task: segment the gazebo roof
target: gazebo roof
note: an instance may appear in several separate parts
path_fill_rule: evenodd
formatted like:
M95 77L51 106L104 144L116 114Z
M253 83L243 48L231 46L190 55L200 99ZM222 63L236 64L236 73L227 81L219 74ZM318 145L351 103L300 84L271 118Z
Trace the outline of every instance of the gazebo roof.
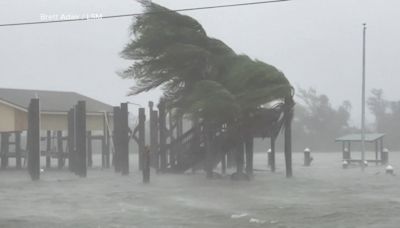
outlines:
M361 134L349 134L335 139L336 142L361 142ZM370 134L365 134L365 141L368 142L374 142L384 137L386 135L382 133L368 133Z

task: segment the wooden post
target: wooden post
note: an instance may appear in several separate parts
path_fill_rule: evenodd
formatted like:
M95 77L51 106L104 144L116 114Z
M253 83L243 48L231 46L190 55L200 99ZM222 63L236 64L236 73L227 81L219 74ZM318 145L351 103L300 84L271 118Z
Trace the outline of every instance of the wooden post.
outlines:
M214 133L209 124L205 124L204 128L205 144L205 157L206 155L205 164L206 177L208 178L212 178L213 176L213 162L214 148L213 135Z
M58 162L58 168L61 169L64 167L65 158L64 157L63 144L62 131L58 130L60 131L57 131L57 146Z
M168 152L169 158L169 163L171 167L176 165L176 157L174 152L171 146L172 146L175 135L174 132L175 132L174 129L176 128L176 124L174 127L174 122L172 114L172 111L170 111L168 115L169 134L170 141L169 154Z
M276 137L274 136L272 136L270 140L271 151L270 154L270 167L272 172L275 172L276 170L276 161L275 157L276 147L275 148Z
M46 169L51 168L51 145L52 137L51 132L49 129L46 133Z
M236 162L237 172L238 174L242 174L243 173L244 163L244 150L243 146L244 146L242 141L241 140L237 143L236 150Z
M159 139L159 143L160 163L160 168L161 172L165 172L167 167L167 150L166 145L167 141L166 124L166 118L165 101L161 100L158 106L159 112Z
M103 130L102 149L102 168L109 168L110 166L110 137L108 123L108 113L105 113L103 119Z
M253 137L248 137L250 138L246 139L245 145L246 151L246 174L250 176L254 175L253 174L253 161L254 145L254 141Z
M143 167L142 171L143 179L143 183L149 183L150 181L150 149L151 148L147 147L144 149L143 158Z
M114 110L113 121L114 125L113 136L114 148L113 163L115 171L116 172L121 172L120 156L121 152L121 141L120 143L121 136L120 138L121 130L121 124L120 126L121 120L120 122L121 111L120 107L114 107L113 112Z
M292 139L291 124L293 117L293 109L291 105L292 105L292 98L285 98L285 107L286 105L285 112L284 116L285 114L284 120L285 118L284 126L285 124L285 134L284 132L285 140L284 149L285 153L286 173L286 177L292 177L292 145L291 143Z
M226 174L227 162L227 155L226 151L224 151L222 152L221 167L221 172L224 176Z
M160 167L159 163L159 159L158 140L158 112L153 110L150 115L150 127L151 125L150 132L150 137L151 159L151 163L154 168L155 168L158 172Z
M69 169L71 172L75 172L76 170L76 168L75 163L76 165L75 159L76 155L75 142L75 110L73 107L68 113L68 139L67 143L68 149L68 163Z
M348 156L350 160L351 158L351 141L349 141L348 144Z
M145 112L145 108L139 108L139 114L138 137L138 145L139 155L138 153L139 159L139 166L138 164L139 170L141 170L143 169L143 156L145 152L145 123L146 119Z
M382 156L384 147L383 142L383 138L381 138L380 141L380 158L383 163L383 159Z
M378 151L379 149L378 144L378 140L376 140L375 143L375 162L377 166L378 164Z
M88 167L92 167L93 163L92 152L92 133L91 131L87 131L87 163Z
M32 180L40 180L40 118L39 99L31 99L28 111L28 170Z
M21 132L16 132L15 135L15 143L16 159L16 165L17 169L21 169L22 168L21 159Z
M8 133L1 133L1 168L4 169L8 167L9 146L9 142L10 134Z
M77 156L77 165L78 169L77 170L77 174L81 177L86 177L87 175L87 167L86 134L86 102L84 101L78 101L78 103L76 106L75 113L76 117L75 126L76 131L75 136Z
M120 118L120 128L121 126L120 133L121 151L120 155L121 171L122 175L128 175L129 173L129 137L128 110L128 104L126 103L121 103L120 111L121 109Z

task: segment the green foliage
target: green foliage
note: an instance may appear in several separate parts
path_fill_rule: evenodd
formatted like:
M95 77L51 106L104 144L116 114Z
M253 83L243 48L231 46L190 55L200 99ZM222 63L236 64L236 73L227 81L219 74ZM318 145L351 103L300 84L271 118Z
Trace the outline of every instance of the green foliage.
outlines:
M179 108L181 112L199 116L207 121L220 124L236 121L256 109L261 105L270 101L283 98L290 95L291 91L290 84L283 74L274 67L260 61L256 61L244 55L238 55L228 46L220 40L208 37L202 26L194 19L169 10L149 1L141 1L145 9L146 14L139 16L131 27L134 37L120 54L123 58L134 61L133 65L119 74L123 77L135 79L136 85L132 87L131 94L133 95L159 87L163 87L164 95L171 107Z

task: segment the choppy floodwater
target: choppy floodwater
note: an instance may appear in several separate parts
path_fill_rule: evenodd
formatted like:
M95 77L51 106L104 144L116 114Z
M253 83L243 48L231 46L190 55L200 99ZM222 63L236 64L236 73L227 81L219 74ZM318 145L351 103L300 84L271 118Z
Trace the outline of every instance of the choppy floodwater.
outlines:
M355 166L344 171L341 167L341 153L313 153L314 161L311 167L302 167L302 153L294 153L294 178L288 180L284 176L283 154L277 155L278 167L277 173L273 174L267 171L266 154L256 154L255 166L259 171L255 172L255 179L250 182L233 182L226 178L218 180L206 180L203 173L179 175L166 174L152 175L152 182L148 185L142 184L134 159L130 162L134 165L131 176L123 177L110 170L91 169L86 179L78 178L66 171L46 170L42 174L42 181L32 183L25 171L6 170L0 172L0 227L167 227L305 227L400 227L400 185L399 176L389 176L384 174L384 167L371 164L364 172ZM396 173L398 167L400 173L400 156L393 152L390 156Z

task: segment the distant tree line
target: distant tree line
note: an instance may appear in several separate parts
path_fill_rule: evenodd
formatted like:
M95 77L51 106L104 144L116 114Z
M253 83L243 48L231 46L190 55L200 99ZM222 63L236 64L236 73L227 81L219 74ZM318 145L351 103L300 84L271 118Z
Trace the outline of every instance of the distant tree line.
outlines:
M343 101L341 105L337 107L332 106L327 95L318 93L315 88L303 89L301 88L296 90L296 98L295 115L293 123L293 143L294 151L301 151L308 146L314 151L337 151L341 149L341 145L334 141L337 137L352 133L360 133L360 126L352 126L350 123L352 105L349 101ZM373 89L367 100L367 106L369 110L375 118L373 123L367 126L367 132L385 133L384 145L391 150L400 150L400 101L391 101L384 98L383 89ZM257 141L257 151L266 151L269 143Z

